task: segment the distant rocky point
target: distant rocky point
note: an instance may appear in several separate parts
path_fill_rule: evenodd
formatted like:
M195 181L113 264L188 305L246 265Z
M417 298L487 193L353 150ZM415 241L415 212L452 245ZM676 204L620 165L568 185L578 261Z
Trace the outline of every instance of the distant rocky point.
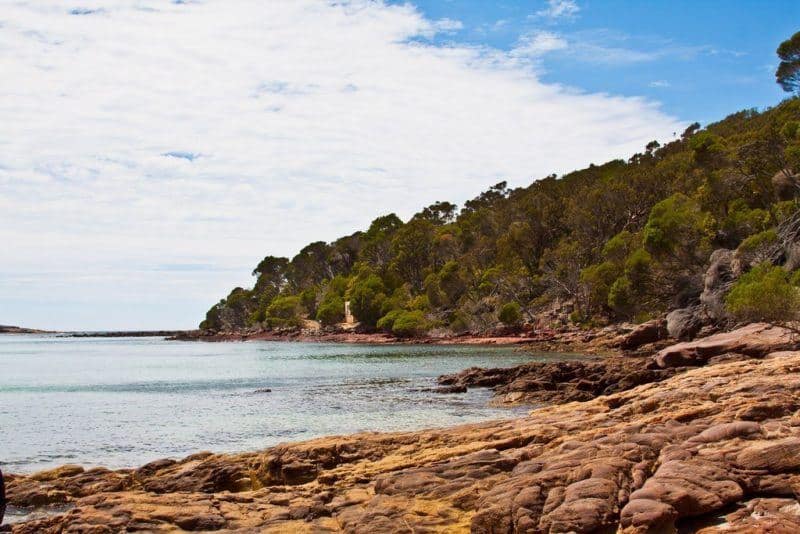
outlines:
M44 333L49 333L49 331L34 329L25 328L17 326L0 325L0 334L21 334Z
M73 332L65 333L66 337L85 338L106 338L129 337L165 337L188 336L193 331L179 330L160 330L150 331L142 330L140 331L107 331L85 332Z

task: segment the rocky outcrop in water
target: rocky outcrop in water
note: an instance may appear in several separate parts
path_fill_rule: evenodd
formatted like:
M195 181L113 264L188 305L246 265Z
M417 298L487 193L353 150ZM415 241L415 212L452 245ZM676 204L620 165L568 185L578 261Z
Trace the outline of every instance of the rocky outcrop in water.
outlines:
M197 454L180 461L163 460L132 470L83 469L74 465L29 476L11 476L8 481L9 500L13 506L43 507L50 503L72 506L67 512L14 526L16 532L156 532L183 531L412 533L417 532L619 532L627 534L674 531L711 533L800 532L800 352L773 352L770 348L783 343L783 337L760 324L704 342L716 352L733 348L746 352L713 356L703 368L662 368L653 360L634 358L648 370L670 376L613 393L606 384L601 395L582 402L568 402L538 409L524 418L417 432L356 434L278 446L261 452L236 455ZM451 381L496 387L501 398L519 376L506 372L469 370ZM557 384L556 377L595 373L598 389L610 367L628 368L620 359L603 370L594 359L577 366L553 365L548 379ZM684 345L684 349L698 355L707 349Z
M661 368L651 358L636 356L611 356L602 358L549 362L533 362L510 368L472 368L450 375L439 377L441 386L466 388L489 387L495 391L495 402L501 404L532 404L559 403L590 400L598 396L612 394L644 384L661 381L681 371L680 368Z

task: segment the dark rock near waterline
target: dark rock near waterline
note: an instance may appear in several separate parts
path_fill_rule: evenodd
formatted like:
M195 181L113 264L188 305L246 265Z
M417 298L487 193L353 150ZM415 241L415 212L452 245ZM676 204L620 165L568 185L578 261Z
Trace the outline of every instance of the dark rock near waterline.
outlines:
M511 368L501 368L491 369L471 368L456 374L440 376L439 383L444 387L492 387L500 403L558 403L589 400L598 396L626 390L643 384L661 381L677 373L679 369L661 369L649 357L623 356L612 356L607 358L550 362L534 362Z
M442 386L432 389L433 392L443 394L450 394L467 393L467 387L462 385L450 385L448 386Z

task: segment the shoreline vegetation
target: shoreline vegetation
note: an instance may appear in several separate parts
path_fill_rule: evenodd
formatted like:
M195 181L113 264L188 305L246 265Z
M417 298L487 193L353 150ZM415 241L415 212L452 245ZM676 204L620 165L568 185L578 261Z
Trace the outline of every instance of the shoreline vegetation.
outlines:
M555 362L537 362L501 369L473 368L440 377L434 394L458 394L474 387L493 388L494 402L503 405L529 404L534 409L527 417L410 432L365 433L284 444L261 451L231 455L201 452L180 460L164 459L133 469L112 470L68 465L40 473L6 476L11 514L24 520L11 526L15 532L233 530L271 532L443 532L552 531L645 533L677 526L695 532L797 531L800 527L795 495L800 467L800 356L793 331L764 323L755 323L686 342L657 338L658 328L637 328L615 336L597 336L599 345L617 347L603 357Z

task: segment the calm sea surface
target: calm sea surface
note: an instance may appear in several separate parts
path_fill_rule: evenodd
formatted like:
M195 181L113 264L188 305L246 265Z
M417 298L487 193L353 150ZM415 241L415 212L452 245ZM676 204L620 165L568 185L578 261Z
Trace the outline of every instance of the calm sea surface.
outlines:
M417 390L435 385L436 376L474 366L509 366L533 359L556 359L563 356L541 354L536 356L501 347L427 346L387 346L267 342L223 343L174 342L155 338L78 339L39 335L0 335L0 464L5 472L25 473L66 463L128 468L162 457L179 457L203 450L222 452L255 450L282 442L367 430L407 430L519 415L523 411L488 407L489 390L470 390L467 394L443 395ZM266 387L272 392L255 392Z

